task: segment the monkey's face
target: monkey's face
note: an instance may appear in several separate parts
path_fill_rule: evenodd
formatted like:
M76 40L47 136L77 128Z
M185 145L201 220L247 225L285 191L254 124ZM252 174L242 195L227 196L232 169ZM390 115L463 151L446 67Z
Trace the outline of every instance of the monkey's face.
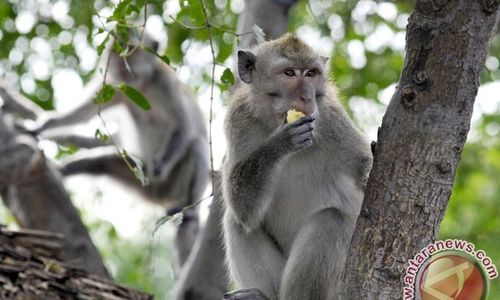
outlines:
M322 71L320 67L315 65L307 66L301 66L292 61L284 60L283 64L277 65L270 69L270 73L262 77L262 85L265 99L272 104L273 111L280 117L284 119L287 111L293 109L302 112L306 115L316 117L318 114L318 93L321 89L324 82L322 75Z
M143 48L147 48L151 51L156 51L159 45L157 41L145 34L141 41L138 36L137 32L131 31L129 34L129 41L130 45L125 45L112 39L108 42L106 54L102 60L102 69L108 68L108 79L110 83L117 84L124 82L140 89L149 84L153 80L157 66L161 64L157 57ZM116 49L120 49L117 53Z
M238 51L238 69L241 80L249 85L252 92L257 100L256 107L266 120L270 117L277 121L274 123L285 122L287 110L294 109L312 117L318 117L320 113L321 99L325 93L326 83L324 73L326 59L316 54L306 45L291 36L286 36L278 40L264 43L257 47L253 52L243 51Z
M157 58L152 54L145 51L137 47L129 56L122 57L117 53L113 51L110 58L108 72L111 80L117 83L123 82L141 88L153 79L154 73Z

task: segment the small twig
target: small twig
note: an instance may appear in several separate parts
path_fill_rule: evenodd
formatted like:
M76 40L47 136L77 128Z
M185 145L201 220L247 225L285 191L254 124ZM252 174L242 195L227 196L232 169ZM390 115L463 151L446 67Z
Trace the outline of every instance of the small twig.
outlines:
M139 166L133 167L129 160L127 152L122 148L119 147L113 136L109 130L107 124L102 115L102 104L98 102L97 107L97 115L99 119L103 126L104 132L109 138L113 147L115 148L120 157L128 167L130 171L134 172L135 176L134 168L139 167ZM144 32L147 19L147 1L145 1L144 8L144 23L141 25L132 27L127 24L119 26L124 26L128 28L133 28L142 27L140 35L140 42ZM109 53L107 58L103 76L103 88L106 84L106 82L110 63L111 57L111 53ZM106 28L104 24L101 19L102 18L109 20L109 18L100 16L94 8L94 12L98 17L98 19L101 24L102 28ZM120 40L113 30L107 32L117 41L120 42ZM129 54L133 52L139 45L134 45L127 42L127 46L133 45L134 47Z
M233 31L225 29L216 25L212 24L207 18L204 25L189 25L182 22L178 20L174 17L172 15L168 15L171 19L182 27L189 30L203 30L208 28L209 27L219 31L222 32L230 34L238 38L241 36L249 34L253 34L253 32L251 31L241 33L237 33Z
M205 17L205 25L208 33L212 59L211 83L210 94L209 122L209 143L210 159L210 163L212 183L212 194L215 189L215 185L214 181L215 175L213 159L213 141L212 137L213 107L214 90L215 82L215 69L216 63L215 52L213 42L212 31L212 27L209 21L208 13L203 0L199 0L202 7L203 13Z
M192 203L186 206L185 205L181 211L184 213L187 210L191 208L195 207L204 201L212 197L214 197L214 193L212 190L211 194Z
M236 32L225 29L211 23L210 22L211 27L219 31L233 35L238 38L244 35L251 34L255 33L252 31L244 32L240 33L236 33Z
M182 22L178 20L174 17L171 15L168 16L175 22L180 25L184 28L190 30L201 30L206 28L206 25L189 25Z

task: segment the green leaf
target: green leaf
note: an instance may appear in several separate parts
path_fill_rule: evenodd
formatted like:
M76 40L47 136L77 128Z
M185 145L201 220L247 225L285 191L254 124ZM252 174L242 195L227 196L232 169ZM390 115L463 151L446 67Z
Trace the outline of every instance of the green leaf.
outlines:
M73 145L61 145L57 144L57 147L58 151L55 157L56 160L63 158L63 157L71 155L75 153L79 150L79 148Z
M132 170L136 178L140 181L142 186L144 187L148 185L149 184L149 180L145 174L144 175L143 162L139 159L138 158L128 154L125 150L122 150L122 156L125 156L127 160L128 159L132 161L134 165Z
M199 0L180 0L179 2L181 9L181 11L176 15L180 17L185 16L189 18L192 24L199 24L204 23L205 19L205 18L201 4Z
M145 3L146 0L136 0L136 3L140 10L141 9L144 7Z
M115 40L113 43L112 48L113 46L113 51L114 51L120 55L121 56L127 56L124 53L126 52L126 48L125 50L120 43L120 42Z
M133 102L138 106L143 109L146 110L150 110L151 108L150 104L148 101L139 90L135 89L135 88L124 83L119 84L119 89Z
M120 22L121 21L122 21L129 11L129 6L132 1L133 0L123 0L118 4L113 12L112 19Z
M144 50L156 56L162 60L162 61L168 65L170 65L170 61L169 57L165 55L161 55L159 54L153 49L149 47L145 47Z
M98 129L96 129L95 134L94 133L95 138L99 139L100 141L105 142L109 140L109 136L108 135L103 133Z
M97 50L99 56L101 56L103 52L103 51L105 48L110 36L110 34L108 33L104 40L98 45Z
M154 235L160 227L164 225L165 223L170 221L175 225L177 226L181 224L183 220L184 216L182 211L172 215L167 215L162 217L156 221L154 227L152 235L153 234Z
M130 4L128 7L127 11L127 15L132 14L130 13L135 12L139 14L140 12L140 11L139 7L133 4Z
M156 221L154 227L152 234L153 235L157 232L160 227L162 226L172 218L172 216L166 215L167 216L163 216Z
M128 27L121 24L118 24L115 30L115 35L116 33L117 37L116 39L124 46L128 44L130 39L130 30Z
M230 68L226 68L223 73L220 79L222 83L227 84L233 85L235 83L235 79L233 74Z
M106 84L103 87L97 94L94 98L94 103L100 105L104 104L110 101L114 95L115 94L115 90L113 86Z
M169 60L168 56L164 55L158 55L158 56L162 61L168 65L170 65L170 58Z

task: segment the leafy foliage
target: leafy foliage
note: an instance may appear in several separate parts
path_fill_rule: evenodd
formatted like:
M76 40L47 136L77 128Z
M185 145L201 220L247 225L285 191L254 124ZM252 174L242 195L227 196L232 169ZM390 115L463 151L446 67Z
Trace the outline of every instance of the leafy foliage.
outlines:
M108 84L105 84L101 90L101 91L98 92L94 99L94 103L97 104L104 104L110 101L115 94L115 90L114 87Z
M151 107L148 101L140 91L131 86L124 83L123 83L121 84L120 84L119 88L128 98L138 106L145 110L149 110L152 108Z

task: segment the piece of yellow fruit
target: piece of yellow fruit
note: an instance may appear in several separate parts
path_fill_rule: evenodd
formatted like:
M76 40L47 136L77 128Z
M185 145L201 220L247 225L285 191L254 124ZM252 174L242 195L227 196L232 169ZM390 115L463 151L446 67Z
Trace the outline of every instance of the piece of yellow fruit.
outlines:
M291 123L306 115L303 112L295 110L296 109L292 109L288 111L287 110L287 114L286 119L287 123Z

